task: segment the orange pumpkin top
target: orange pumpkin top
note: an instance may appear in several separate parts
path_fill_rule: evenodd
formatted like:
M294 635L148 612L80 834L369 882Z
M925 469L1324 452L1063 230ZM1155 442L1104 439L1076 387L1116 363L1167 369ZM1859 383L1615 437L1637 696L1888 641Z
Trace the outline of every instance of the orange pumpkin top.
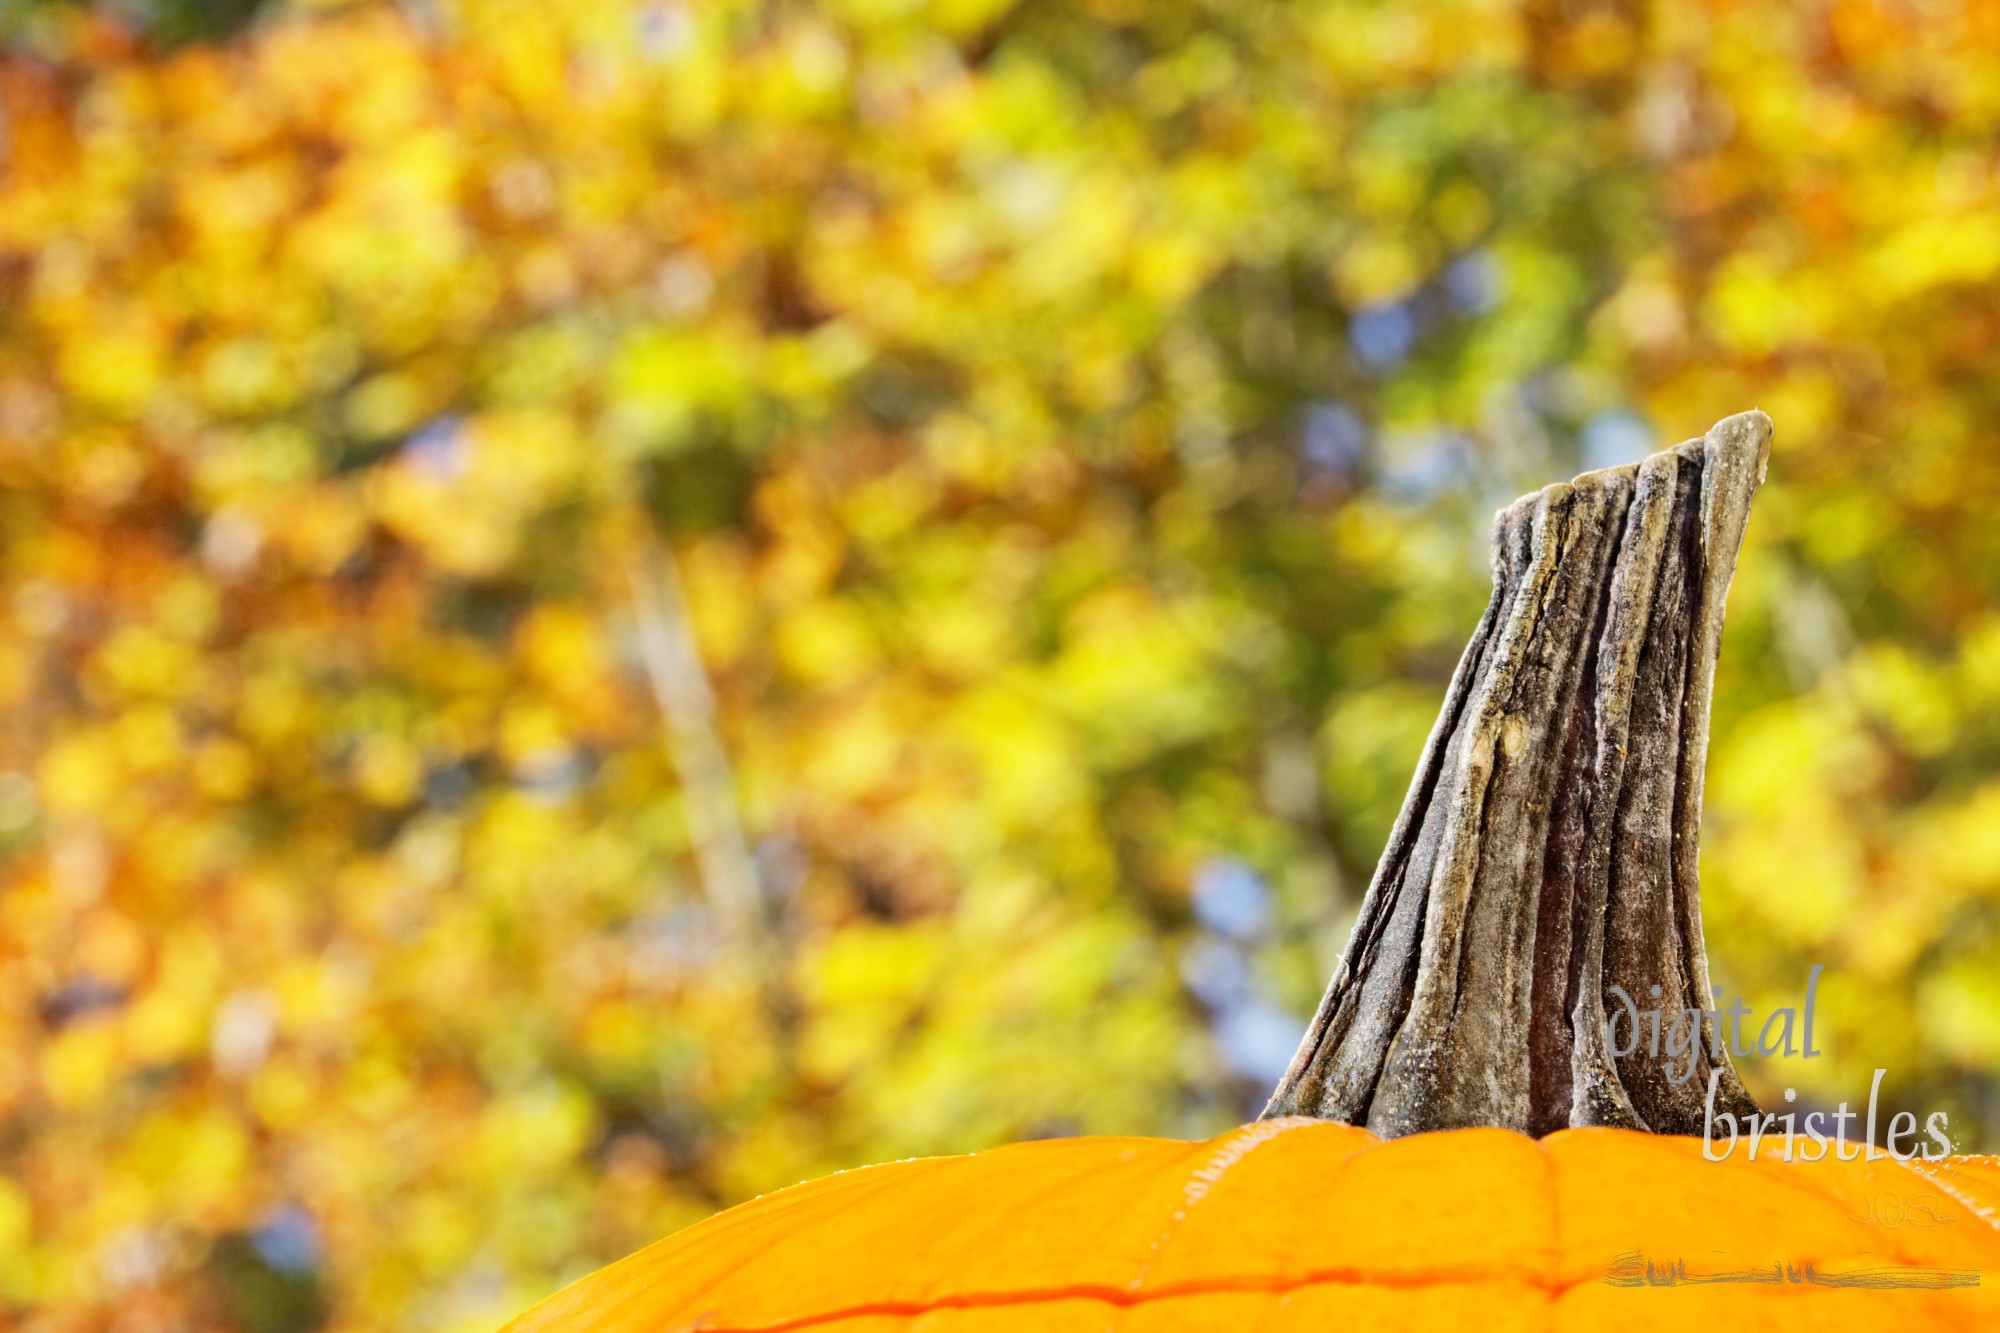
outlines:
M1560 1131L1538 1141L1500 1128L1461 1129L1385 1141L1356 1126L1296 1118L1259 1122L1203 1144L1128 1137L1024 1143L968 1156L905 1161L842 1173L745 1203L583 1279L514 1322L506 1333L764 1333L809 1329L838 1333L1223 1330L1438 1329L1762 1329L2000 1328L2000 1158L1788 1163L1763 1153L1704 1162L1700 1140L1599 1128Z

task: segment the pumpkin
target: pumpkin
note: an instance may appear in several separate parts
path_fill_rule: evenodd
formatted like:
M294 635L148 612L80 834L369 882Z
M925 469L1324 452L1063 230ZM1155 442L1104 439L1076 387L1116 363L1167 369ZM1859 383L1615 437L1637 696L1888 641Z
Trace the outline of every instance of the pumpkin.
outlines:
M1564 1129L1539 1140L1495 1127L1442 1131L1384 1141L1363 1128L1305 1118L1266 1119L1204 1144L1141 1138L1085 1138L1022 1143L968 1156L908 1161L847 1171L735 1207L579 1281L516 1321L506 1333L741 1333L809 1329L830 1333L997 1333L1202 1330L1515 1329L1839 1329L2000 1328L2000 1158L1928 1163L1749 1160L1741 1150L1720 1162L1704 1161L1700 1139L1609 1128ZM1874 1279L1916 1284L1883 1290L1859 1284Z
M1901 1160L1881 1152L1785 1161L1783 1129L1710 1161L1699 1138L1711 1115L1765 1118L1734 1071L1718 1017L1688 1022L1682 1069L1607 1033L1607 997L1629 995L1669 1016L1711 1009L1695 869L1710 693L1727 587L1772 436L1769 418L1752 411L1647 460L1551 486L1501 511L1494 530L1494 595L1468 645L1325 1000L1262 1120L1204 1144L1107 1137L1041 1142L847 1172L739 1206L584 1279L515 1321L508 1333L720 1333L1056 1330L1559 1329L2000 1327L2000 1161L1980 1159Z

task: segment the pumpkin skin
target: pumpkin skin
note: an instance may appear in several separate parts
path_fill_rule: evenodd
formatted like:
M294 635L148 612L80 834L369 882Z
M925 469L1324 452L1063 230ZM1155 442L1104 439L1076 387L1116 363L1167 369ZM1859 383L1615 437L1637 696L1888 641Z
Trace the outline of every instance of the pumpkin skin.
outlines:
M1583 1330L2000 1328L2000 1159L1961 1157L1930 1163L1747 1160L1743 1144L1724 1162L1704 1161L1700 1140L1607 1128L1563 1130L1539 1140L1495 1127L1442 1131L1383 1141L1360 1127L1291 1117L1259 1122L1203 1144L1143 1138L1087 1138L1023 1143L967 1156L913 1160L849 1171L757 1199L702 1222L577 1282L511 1323L505 1333L765 1333L808 1329L834 1333L1024 1333L1394 1329ZM1874 1290L1811 1281L1888 1267L1980 1273L1977 1287ZM1762 1282L1700 1283L1700 1276L1755 1268ZM1660 1281L1648 1286L1632 1255L1651 1261ZM1637 1273L1637 1286L1607 1280Z

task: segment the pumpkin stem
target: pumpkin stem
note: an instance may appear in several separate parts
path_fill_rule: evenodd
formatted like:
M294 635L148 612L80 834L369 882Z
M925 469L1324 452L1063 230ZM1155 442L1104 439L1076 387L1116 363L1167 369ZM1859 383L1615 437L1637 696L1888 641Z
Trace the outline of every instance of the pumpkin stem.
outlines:
M1757 410L1721 420L1703 438L1521 498L1495 518L1492 598L1460 662L1336 974L1264 1117L1303 1115L1361 1124L1384 1136L1483 1124L1541 1135L1567 1125L1612 1125L1670 1133L1701 1133L1711 1069L1719 1072L1717 1113L1756 1112L1730 1061L1724 1024L1702 1012L1714 1009L1698 903L1697 848L1713 679L1726 598L1753 495L1765 472L1773 424ZM1613 987L1659 1019L1657 1055L1648 1016L1636 1024ZM1606 1047L1606 1012L1617 1015L1617 1049Z

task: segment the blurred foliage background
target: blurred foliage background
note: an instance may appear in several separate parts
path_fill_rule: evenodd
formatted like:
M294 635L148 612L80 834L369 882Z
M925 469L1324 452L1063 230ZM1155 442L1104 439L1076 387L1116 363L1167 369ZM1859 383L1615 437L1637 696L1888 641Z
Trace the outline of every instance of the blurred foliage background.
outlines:
M2000 376L2000 6L1986 0L1703 3L1029 0L11 4L0 12L0 1324L38 1330L486 1329L560 1283L724 1205L834 1168L1046 1134L1210 1134L1255 1113L1328 976L1485 586L1489 512L1517 492L1671 443L1752 404L1776 417L1777 448L1737 580L1719 683L1703 863L1716 979L1760 1009L1801 1002L1807 966L1823 962L1818 1061L1751 1065L1753 1090L1860 1104L1879 1066L1889 1107L1948 1111L1961 1148L2000 1145Z

